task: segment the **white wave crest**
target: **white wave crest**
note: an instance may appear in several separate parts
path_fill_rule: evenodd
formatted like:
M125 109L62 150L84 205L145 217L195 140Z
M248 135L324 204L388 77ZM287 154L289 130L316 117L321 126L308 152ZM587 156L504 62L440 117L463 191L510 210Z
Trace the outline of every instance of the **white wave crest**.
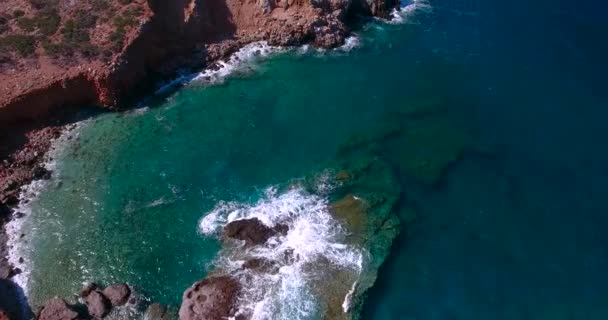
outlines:
M433 9L429 2L425 0L413 0L405 6L398 9L393 9L390 15L390 19L387 23L394 24L403 24L408 22L411 17L420 12L424 12L427 13L432 11Z
M217 66L214 68L209 68L204 70L192 78L192 81L197 82L202 82L208 84L215 84L223 82L226 77L237 71L244 71L253 69L258 61L269 56L274 53L280 52L284 48L271 46L267 42L263 41L249 44L246 45L233 54L225 61L221 60L217 62Z
M349 232L329 213L327 198L307 193L302 187L293 187L279 195L276 188L268 188L265 198L252 205L232 202L221 202L210 212L201 219L199 226L202 233L206 235L218 234L227 223L235 220L256 218L269 227L284 224L290 228L285 235L277 235L268 240L263 246L226 248L220 252L216 262L217 268L230 274L241 282L242 292L238 302L239 314L246 315L255 320L286 320L309 319L319 312L319 300L324 294L322 288L331 286L326 279L333 270L342 274L347 287L343 292L346 305L343 312L347 312L367 255L365 250L344 241ZM274 271L259 271L243 268L243 263L253 259L266 262Z
M31 267L29 264L29 252L32 248L28 246L28 242L21 238L24 233L24 225L30 218L32 212L30 204L52 183L57 183L55 177L59 169L56 159L60 158L62 153L66 150L71 138L78 136L80 131L89 121L85 120L65 128L60 136L52 142L50 151L45 155L45 160L42 165L48 170L53 172L53 178L50 180L36 180L24 186L20 189L19 204L14 211L23 214L23 217L15 217L8 222L5 226L5 231L8 236L7 244L9 248L7 258L10 264L19 268L22 272L11 279L16 283L28 294L28 283Z

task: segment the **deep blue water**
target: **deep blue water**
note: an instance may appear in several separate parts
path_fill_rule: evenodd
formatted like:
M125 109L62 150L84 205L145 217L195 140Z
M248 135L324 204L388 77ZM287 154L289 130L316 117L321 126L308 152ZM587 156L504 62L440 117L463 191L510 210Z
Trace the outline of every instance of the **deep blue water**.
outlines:
M608 131L604 121L608 115L605 85L607 43L602 15L606 8L601 4L548 1L517 3L510 1L469 1L469 5L437 1L444 5L438 12L436 23L426 38L428 46L454 55L454 61L460 61L467 53L471 54L472 72L459 80L477 88L469 102L475 106L475 120L484 136L498 146L498 152L492 157L469 155L452 167L445 180L434 190L416 189L415 205L421 217L399 240L366 309L366 319L603 319L608 318L608 278L604 272L608 267L608 239L605 233L608 222L606 197L608 188L608 150L604 147ZM475 16L456 16L453 9L474 12Z

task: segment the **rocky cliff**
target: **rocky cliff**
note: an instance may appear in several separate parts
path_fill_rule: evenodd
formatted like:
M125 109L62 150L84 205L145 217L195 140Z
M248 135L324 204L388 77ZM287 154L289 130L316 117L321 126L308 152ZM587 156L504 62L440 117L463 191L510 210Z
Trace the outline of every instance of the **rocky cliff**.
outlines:
M46 115L64 105L96 104L108 107L118 107L125 98L136 96L158 76L166 76L180 66L200 67L209 62L223 57L242 45L253 41L266 40L275 45L297 45L310 42L320 47L334 47L342 44L349 29L345 23L349 16L357 14L386 17L391 9L399 4L397 0L179 0L174 1L152 0L129 0L119 1L89 0L76 3L66 0L9 0L0 6L0 52L0 123L34 118Z

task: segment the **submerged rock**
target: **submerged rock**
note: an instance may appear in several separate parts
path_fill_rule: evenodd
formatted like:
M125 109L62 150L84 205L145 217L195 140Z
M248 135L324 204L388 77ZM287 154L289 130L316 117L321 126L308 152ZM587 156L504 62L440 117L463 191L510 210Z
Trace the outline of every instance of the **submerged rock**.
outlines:
M158 303L154 303L147 307L145 314L144 315L144 320L165 320L172 319L172 315L169 312L168 308L164 305L162 305Z
M121 283L119 284L115 284L108 287L103 290L103 295L110 301L111 305L115 307L124 305L128 300L131 293L131 290L127 284Z
M407 129L403 138L403 143L400 150L400 165L405 169L406 173L420 181L427 184L434 184L438 182L448 165L456 161L469 143L469 137L463 132L454 128L450 125L438 122L423 122L415 125Z
M92 290L89 294L85 299L85 303L88 308L89 314L95 318L99 319L105 317L109 313L111 309L111 305L107 298L100 292L96 290Z
M334 217L344 222L348 226L350 230L356 234L360 233L364 230L366 223L366 204L362 199L358 198L351 194L331 204L330 211Z
M266 226L258 218L254 218L250 219L243 219L234 221L227 224L224 228L224 236L226 237L245 241L248 246L255 245L259 245L265 243L270 238L280 233L285 233L287 230L287 226L282 225L278 225L273 228Z
M240 288L238 281L229 276L219 276L217 277L209 277L197 282L185 291L179 313L180 320L222 320L235 315L235 304Z
M67 304L66 300L55 298L46 302L44 306L41 309L36 319L39 320L68 320L83 319L71 306Z

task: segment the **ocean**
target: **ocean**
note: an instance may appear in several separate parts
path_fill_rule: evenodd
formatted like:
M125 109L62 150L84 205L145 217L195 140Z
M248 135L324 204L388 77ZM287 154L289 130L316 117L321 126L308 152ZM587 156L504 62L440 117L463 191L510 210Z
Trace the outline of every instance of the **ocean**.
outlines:
M29 187L28 202L19 208L27 215L9 224L13 233L11 257L24 272L17 278L34 306L54 296L71 297L89 280L103 283L128 282L143 301L163 303L178 309L184 289L219 267L228 268L240 258L223 248L216 230L235 217L257 217L269 223L296 216L292 232L278 246L256 254L265 256L293 251L308 264L287 263L277 277L260 279L254 283L274 288L266 298L252 291L248 302L258 319L322 319L327 302L314 290L319 284L317 261L346 272L344 280L366 271L374 286L361 296L356 318L369 319L608 319L608 240L604 232L608 226L608 164L605 79L607 45L599 25L602 17L589 6L542 2L517 6L509 2L439 1L406 2L393 21L364 20L345 46L328 52L309 48L271 48L260 44L245 48L219 71L184 76L176 86L166 86L123 113L101 113L83 108L88 117L58 141L49 165L54 171L52 179ZM398 235L364 242L351 241L324 208L344 196L331 179L344 170L358 181L347 193L388 205L370 207L365 218L371 220L394 214L399 218ZM140 318L141 309L113 315L117 318Z

